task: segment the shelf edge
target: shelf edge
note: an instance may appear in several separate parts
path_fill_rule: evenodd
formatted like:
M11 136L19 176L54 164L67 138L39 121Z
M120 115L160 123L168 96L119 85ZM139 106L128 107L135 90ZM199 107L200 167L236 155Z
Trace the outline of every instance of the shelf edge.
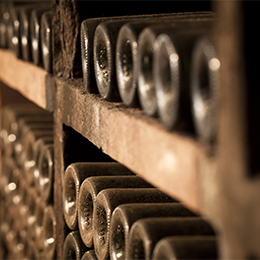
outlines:
M53 93L47 89L46 85L50 85L47 87L52 88L51 84L49 84L51 76L43 69L32 64L19 59L10 51L4 49L0 49L0 56L1 60L0 67L0 80L5 84L13 89L18 91L25 97L33 102L37 105L45 109L52 111L53 109L52 98L49 92Z

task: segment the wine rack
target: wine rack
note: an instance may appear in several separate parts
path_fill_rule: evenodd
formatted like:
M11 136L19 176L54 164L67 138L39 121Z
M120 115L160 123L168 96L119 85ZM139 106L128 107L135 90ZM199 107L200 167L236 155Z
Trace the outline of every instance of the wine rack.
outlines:
M50 115L52 119L54 173L52 183L52 194L47 201L41 201L35 194L35 189L27 189L27 175L20 179L24 170L13 157L7 159L5 143L1 144L1 186L8 189L1 188L1 221L0 257L21 257L27 244L26 255L28 259L41 258L33 249L33 242L24 242L25 233L21 226L16 208L8 204L16 185L22 186L15 198L24 196L30 206L38 208L38 218L44 216L44 223L50 227L44 229L47 237L45 258L56 259L68 258L77 259L95 259L97 253L83 243L78 228L71 230L66 223L64 215L64 182L66 169L76 163L96 163L119 164L127 168L131 175L135 175L176 202L170 202L180 205L186 213L180 218L176 212L171 215L178 219L180 227L183 220L189 218L188 222L199 222L203 217L203 224L208 225L208 232L196 234L196 238L164 238L155 245L144 249L136 245L136 252L129 250L132 258L170 257L172 252L166 252L165 248L174 248L174 254L181 259L188 256L183 253L182 247L198 258L245 259L258 259L260 256L258 227L259 223L259 189L257 152L259 148L258 125L252 115L258 116L257 89L252 87L254 78L252 66L253 53L249 46L254 43L248 29L254 24L255 13L246 2L226 1L216 1L188 5L174 2L176 10L165 3L153 3L147 8L141 7L134 10L120 2L116 8L106 3L100 5L93 3L92 9L86 10L87 1L68 0L51 1L52 19L52 27L50 28L50 12L45 20L46 29L52 29L52 57L47 53L52 62L47 71L41 67L17 57L14 52L6 48L0 48L0 88L1 138L4 138L4 114L12 106L33 106ZM82 72L80 38L80 24L88 18L148 14L151 9L153 14L195 11L214 11L214 21L210 34L218 59L216 65L219 69L219 107L216 126L216 139L208 141L200 138L193 132L183 132L179 130L167 130L156 117L147 116L139 107L127 107L121 102L110 102L97 95L94 84L86 88ZM123 246L119 242L98 259L111 257L116 252L119 257L124 256ZM149 227L153 225L153 218L150 223L140 220L130 225L136 229L148 227L144 234L149 238ZM6 224L7 218L19 233L20 243L12 244L7 242L18 236ZM100 196L98 200L101 206L102 197L109 197L110 188L99 192ZM123 230L120 225L113 233L119 241ZM101 229L97 244L102 240L106 245L106 238ZM123 204L115 208L129 214ZM24 1L30 4L35 1Z

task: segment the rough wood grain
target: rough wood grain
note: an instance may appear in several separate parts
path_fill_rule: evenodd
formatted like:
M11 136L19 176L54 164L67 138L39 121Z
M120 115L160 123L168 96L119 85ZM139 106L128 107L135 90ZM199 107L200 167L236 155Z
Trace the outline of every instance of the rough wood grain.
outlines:
M63 122L67 125L72 127L93 143L105 153L109 155L117 161L123 164L148 181L168 194L184 202L192 209L198 212L200 211L200 204L198 170L198 162L203 150L197 142L189 137L178 134L165 131L156 119L147 117L143 112L137 109L127 109L120 103L110 103L97 96L85 92L84 89L82 79L78 80L63 81L56 78L57 96L59 97L57 107Z
M0 49L0 80L7 85L15 90L19 91L22 95L33 102L37 105L45 109L52 111L53 109L53 104L52 100L53 90L52 78L45 70L30 63L17 59L13 53L7 50Z
M202 210L210 220L219 234L219 253L221 259L259 259L260 255L260 250L259 245L260 235L258 231L260 227L260 183L259 176L252 175L249 157L249 133L247 103L251 101L246 96L247 88L247 81L245 75L244 28L243 1L216 1L215 5L219 15L216 26L215 36L215 40L218 56L221 62L220 72L219 109L217 141L214 154L205 156L200 165L201 186L202 198Z

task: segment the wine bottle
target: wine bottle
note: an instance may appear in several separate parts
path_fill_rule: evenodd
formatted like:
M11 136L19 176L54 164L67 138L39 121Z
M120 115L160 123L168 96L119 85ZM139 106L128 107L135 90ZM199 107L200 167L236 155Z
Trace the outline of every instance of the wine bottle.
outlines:
M43 200L47 202L52 202L53 190L54 170L54 146L53 144L50 144L43 146L42 150L39 156L39 165L38 169L39 169L40 190L40 195Z
M35 130L29 131L22 137L21 144L22 149L21 156L21 166L23 169L27 177L28 182L32 183L33 179L32 178L35 165L33 150L33 146L37 139L46 136L53 136L53 129L48 129L44 130Z
M86 251L87 249L83 242L82 241L80 236L79 231L73 231L69 233L65 239L63 247L63 259L66 260L74 259L76 260L80 260L82 256Z
M114 211L112 215L111 221L110 234L110 258L114 260L117 259L130 259L128 254L129 250L129 234L131 227L138 219L150 217L195 217L196 215L179 203L140 203L136 204L127 204L118 206Z
M34 213L35 217L35 221L32 226L31 231L31 236L33 241L35 241L35 246L37 247L38 251L42 253L43 251L44 246L43 233L43 221L44 211L47 205L45 201L43 201L39 196L36 200L35 212Z
M99 260L97 258L94 250L87 250L89 251L85 252L81 259L82 260Z
M30 29L31 39L32 59L34 64L40 66L42 66L43 62L41 48L41 18L43 13L47 11L50 11L50 8L48 7L40 9L36 9L31 12L30 21Z
M206 142L210 142L214 141L217 125L216 126L217 110L217 100L219 85L219 76L220 62L217 57L215 49L213 44L209 38L209 36L203 36L198 39L194 47L192 52L191 67L191 79L190 83L191 87L192 113L196 131L200 139Z
M42 137L36 140L35 144L34 142L33 150L35 165L33 172L33 179L35 188L38 194L39 196L41 191L40 184L40 168L39 161L42 151L46 145L48 145L53 144L54 140L53 141L53 136L44 136L46 137Z
M95 204L96 198L99 192L104 189L113 188L152 188L152 185L146 182L139 177L135 176L101 176L97 177L90 177L85 179L80 188L78 206L78 218L79 230L83 241L86 246L90 248L93 247L93 205Z
M216 238L209 236L184 236L182 237L167 237L163 238L157 242L152 255L152 260L171 259L218 259L217 247Z
M44 259L55 259L56 239L57 234L55 233L57 232L56 227L57 226L56 219L53 207L50 205L44 210L43 223L43 236L44 246L43 251Z
M107 259L109 254L110 235L110 231L111 217L114 209L118 206L122 204L133 203L159 203L174 202L174 200L155 188L117 188L112 189L108 189L102 190L98 195L94 207L94 212L93 216L94 222L94 246L96 255L98 259Z
M185 217L179 218L175 217L161 218L149 218L141 219L136 221L131 228L130 232L129 245L130 243L129 252L129 259L151 259L153 250L157 242L162 238L168 236L179 236L204 235L213 236L214 232L211 226L200 217L186 218Z
M78 199L80 186L83 181L88 177L93 176L120 175L132 175L133 173L129 170L123 166L118 163L104 163L74 163L68 166L65 172L63 183L63 208L64 216L66 223L71 230L76 229L78 222Z
M51 73L52 71L52 12L50 11L43 13L41 19L41 50L43 62L43 67L47 72Z

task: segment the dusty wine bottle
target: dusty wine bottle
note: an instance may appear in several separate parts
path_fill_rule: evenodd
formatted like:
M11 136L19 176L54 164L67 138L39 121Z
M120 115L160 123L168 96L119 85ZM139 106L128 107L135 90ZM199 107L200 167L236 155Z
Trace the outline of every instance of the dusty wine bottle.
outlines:
M98 260L95 254L95 251L93 250L87 250L89 251L85 252L81 259L82 260Z
M152 188L152 186L139 177L135 176L101 176L97 177L90 177L85 179L80 188L79 197L78 216L78 220L79 230L83 241L86 246L90 248L93 247L93 205L95 204L96 198L99 192L104 189L113 188Z
M83 242L82 241L80 236L79 231L73 231L69 233L65 239L63 247L63 259L66 260L70 260L74 259L76 260L80 260L82 256L86 251L87 249Z
M36 9L31 12L30 21L30 29L31 39L32 57L33 63L36 65L41 66L43 63L41 48L41 17L44 12L49 11L50 11L50 8L43 8L41 9Z
M190 83L191 87L192 113L194 121L196 131L198 135L203 141L208 142L213 142L216 132L217 104L217 100L219 85L219 76L220 62L217 57L215 49L209 37L205 36L198 39L194 47L192 55L191 68L191 81Z
M43 62L43 67L47 72L51 73L52 71L52 12L50 11L43 13L41 19L41 50Z
M185 30L189 27L191 32L193 31L190 29L197 30L201 28L204 28L211 20L215 19L211 16L209 17L207 16L203 17L199 16L200 17L192 17L176 21L167 22L149 26L142 30L139 36L138 41L138 54L137 63L138 85L138 95L140 102L141 106L146 114L150 116L153 116L157 114L157 99L155 87L155 78L153 74L154 60L154 51L155 43L157 36L165 31L171 32L171 34Z
M138 38L141 31L147 26L164 22L168 22L181 20L189 18L198 17L207 17L213 14L209 12L196 12L188 13L182 12L184 13L173 13L165 14L153 15L135 20L123 25L119 32L117 40L116 51L116 71L119 94L124 104L130 107L135 107L139 105L138 97L137 92L137 67L138 45Z
M190 92L189 86L192 81L190 81L191 62L191 55L194 42L203 34L210 31L212 23L208 20L204 20L203 22L197 22L196 26L193 24L177 32L170 30L162 32L156 39L154 46L154 58L153 73L155 81L155 88L157 100L159 118L165 127L170 130L174 129L187 130L191 128L192 122L191 115Z
M81 24L81 50L82 68L84 83L85 89L90 93L98 93L98 90L96 85L94 68L93 65L94 64L93 59L93 44L94 34L97 26L102 22L111 19L113 19L109 17L104 17L100 18L93 18L84 20Z
M63 183L63 209L65 221L69 228L73 230L77 227L78 221L78 199L80 187L81 183L88 177L93 176L120 175L132 175L133 173L129 170L123 166L118 163L104 163L74 163L68 166L65 172Z
M123 259L129 260L130 259L128 254L129 250L129 234L131 227L138 219L150 217L195 217L196 215L179 203L139 203L137 204L127 204L118 206L114 211L112 215L111 221L110 234L110 259L116 260Z
M162 238L156 245L153 252L152 260L171 259L218 259L216 238L209 236L186 236L182 237L170 237Z
M52 136L53 134L53 130L51 129L45 129L47 130L42 130L28 131L22 140L21 144L23 150L21 154L21 159L22 167L24 170L26 174L28 182L32 183L33 181L33 172L35 165L33 150L33 146L36 140L39 138L46 136Z
M31 230L31 234L32 238L35 242L35 244L39 252L42 252L43 250L44 245L43 236L43 219L44 211L47 205L45 201L43 201L39 196L36 200L36 204L34 214L36 218L36 219L32 226Z
M54 145L52 144L48 144L43 147L43 149L40 154L39 159L39 170L40 190L40 195L43 200L47 202L51 202L52 201L53 191L54 168Z
M129 245L130 243L129 252L129 259L151 259L153 250L157 242L162 238L166 236L179 236L204 235L213 236L214 232L210 225L201 218L197 217L189 218L166 217L164 218L149 218L141 219L136 221L131 228L130 232Z
M54 210L52 206L48 206L44 211L43 222L43 235L44 247L43 249L44 259L53 259L55 258L56 238L57 234L56 233L56 224L57 226Z
M36 221L35 211L36 205L37 194L35 189L32 187L27 187L28 191L27 189L28 194L25 202L28 207L27 221L26 225L25 225L28 231L31 230L32 226L33 226L35 221ZM28 232L30 234L28 235L30 238L31 234L32 233Z
M33 156L35 163L33 174L34 185L37 192L40 195L41 190L40 185L40 166L39 161L42 151L46 145L54 144L53 143L53 136L44 136L46 137L42 137L36 140L33 147Z
M133 203L159 203L174 202L174 200L164 194L156 188L133 188L117 188L113 189L107 189L103 190L98 194L94 208L93 221L94 219L94 246L96 255L98 259L107 259L109 254L109 245L111 217L114 209L118 206L122 204Z

